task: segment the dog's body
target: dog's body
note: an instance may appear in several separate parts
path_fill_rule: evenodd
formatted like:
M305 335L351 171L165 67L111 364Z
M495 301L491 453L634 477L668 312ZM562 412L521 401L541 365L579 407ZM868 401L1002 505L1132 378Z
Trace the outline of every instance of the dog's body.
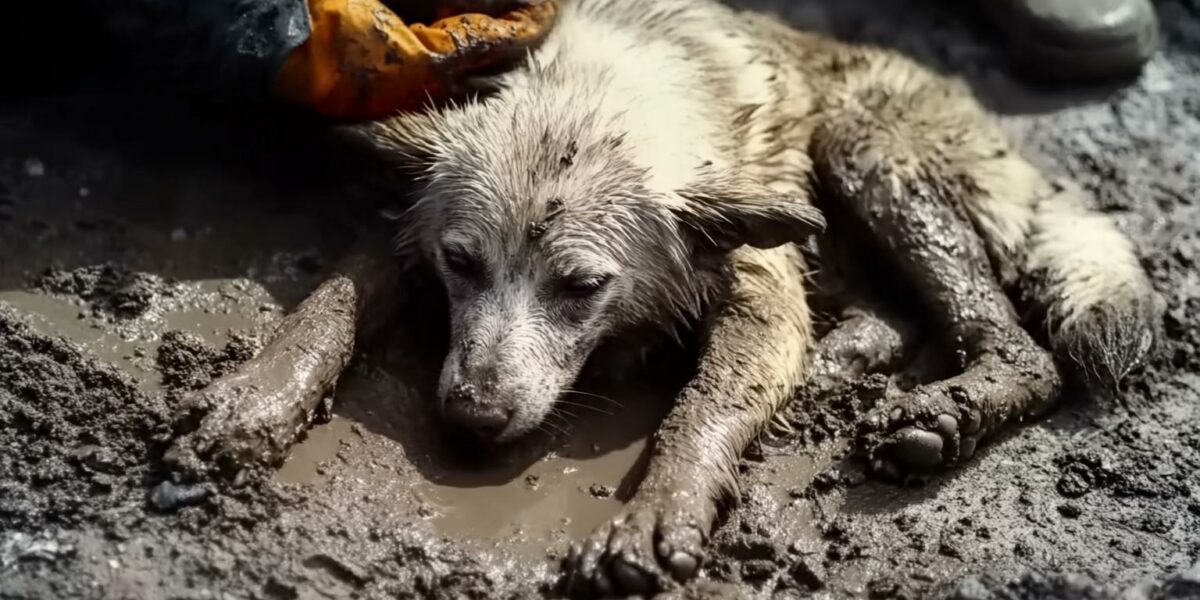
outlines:
M575 575L596 590L635 590L693 573L718 500L733 493L735 459L772 414L804 382L806 358L813 353L804 261L796 245L821 226L810 205L843 215L835 222L865 230L915 291L961 362L962 375L896 395L873 420L867 443L876 469L893 473L968 459L978 439L1010 420L1046 409L1061 391L1058 366L1021 328L1004 290L1018 294L1026 308L1041 310L1051 346L1099 384L1118 380L1149 350L1158 303L1128 243L1105 218L1087 212L1076 194L1052 185L1014 151L961 84L943 79L891 52L841 44L707 1L580 0L566 3L557 29L525 67L494 80L495 94L445 111L396 119L375 131L380 144L426 168L418 201L405 221L401 252L429 262L441 273L451 297L453 337L440 388L447 416L501 440L520 434L540 421L598 343L636 327L703 323L705 346L699 369L657 438L655 463L625 516L605 528L574 560ZM865 251L825 242L823 262L863 259ZM858 371L881 367L862 356L829 355L820 359L854 365ZM851 319L831 336L845 338L870 318ZM859 352L894 357L899 349L867 349ZM559 297L562 281L577 288Z
M368 130L375 145L420 172L417 200L401 221L400 254L434 268L449 292L452 337L439 391L446 417L494 440L509 440L538 425L600 344L649 327L669 336L681 325L699 326L703 334L700 365L658 434L647 477L622 516L603 527L569 562L574 582L598 593L646 591L695 574L720 500L736 495L736 458L807 378L806 369L834 378L896 367L905 337L876 311L861 280L852 284L845 320L815 344L807 298L813 287L799 244L822 230L826 213L833 227L820 238L819 267L825 273L869 259L899 274L929 318L961 374L893 395L864 420L863 442L875 469L891 475L953 463L971 457L977 441L1007 423L1049 408L1061 390L1060 366L1020 327L1009 294L1033 315L1055 352L1099 387L1112 386L1147 353L1160 308L1128 242L1107 219L1086 211L1077 193L1052 184L1017 154L964 88L888 51L838 43L705 0L566 0L556 29L525 66L488 81L492 94L442 111L398 117ZM867 237L868 247L845 243Z

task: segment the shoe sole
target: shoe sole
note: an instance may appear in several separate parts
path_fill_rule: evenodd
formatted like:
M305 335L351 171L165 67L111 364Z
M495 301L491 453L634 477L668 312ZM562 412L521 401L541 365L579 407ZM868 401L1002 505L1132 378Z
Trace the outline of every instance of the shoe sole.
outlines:
M995 21L999 24L1018 63L1030 74L1055 81L1090 81L1126 78L1136 75L1157 50L1159 45L1158 21L1152 10L1139 30L1127 31L1124 35L1114 34L1110 40L1081 38L1057 43L1050 32L1038 34L1020 23L1020 19L1006 10L996 8L987 10Z
M1158 46L1158 31L1156 23L1152 21L1135 36L1123 42L1092 46L1069 46L1057 45L1044 40L1020 39L1009 39L1020 65L1031 73L1043 78L1061 81L1097 81L1127 78L1138 75L1144 66L1156 53Z

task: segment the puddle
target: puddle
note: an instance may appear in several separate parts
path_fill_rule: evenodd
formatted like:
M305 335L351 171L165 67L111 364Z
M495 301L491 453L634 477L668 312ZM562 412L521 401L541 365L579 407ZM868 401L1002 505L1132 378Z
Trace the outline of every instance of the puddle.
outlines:
M431 408L441 353L431 351L428 332L398 332L371 355L359 357L338 386L334 419L311 428L276 474L277 482L301 486L306 494L325 495L341 506L356 506L368 523L422 523L450 539L481 549L499 548L523 558L540 559L571 541L581 539L614 514L633 493L644 469L648 440L664 416L675 393L668 382L640 382L587 391L595 396L572 397L542 430L510 446L485 450L457 448L443 435ZM160 384L155 358L162 332L187 330L218 349L228 341L230 332L258 329L279 310L262 289L242 281L216 279L192 282L179 303L144 320L118 327L89 318L86 306L67 297L20 290L0 290L0 300L17 306L41 333L64 336L80 343L92 354L134 375L142 389L156 392ZM811 473L811 465L786 469L790 474Z
M382 521L424 522L451 539L485 548L498 546L523 557L545 557L548 549L583 537L617 512L634 491L643 470L647 441L667 411L674 392L665 386L630 385L623 389L590 390L596 397L575 397L542 430L511 446L481 451L454 451L451 440L444 439L430 408L439 362L424 336L399 333L375 355L360 358L339 384L335 418L310 430L277 473L276 480L361 506ZM158 391L160 384L155 355L164 331L189 331L217 349L226 343L231 332L261 329L279 310L264 291L241 280L214 279L192 282L178 304L135 322L104 323L88 316L88 307L71 297L21 290L0 290L0 300L21 309L40 333L69 338L83 345L88 352L134 376L144 391Z
M521 556L543 558L550 548L587 535L604 520L612 517L633 493L644 469L647 442L669 408L672 391L646 388L591 390L602 398L572 399L569 409L576 414L553 421L558 431L538 432L510 446L488 449L453 450L454 441L442 435L430 406L438 365L411 360L399 361L391 357L365 360L343 380L337 394L336 416L328 423L313 428L277 473L276 481L312 487L314 492L349 496L367 492L390 511L405 513L429 523L439 533L457 541L485 548L499 547ZM394 343L387 354L397 354Z
M153 311L137 319L104 323L90 317L87 305L68 296L16 289L0 291L0 301L11 304L27 315L31 326L40 334L68 338L80 344L95 357L115 365L133 377L143 391L154 391L160 388L159 374L156 365L156 353L163 334L169 331L188 331L218 349L228 342L231 332L263 331L267 307L273 316L280 311L264 290L232 280L215 279L191 283L178 300L179 307L173 310ZM238 293L236 297L229 293L231 284L237 284Z

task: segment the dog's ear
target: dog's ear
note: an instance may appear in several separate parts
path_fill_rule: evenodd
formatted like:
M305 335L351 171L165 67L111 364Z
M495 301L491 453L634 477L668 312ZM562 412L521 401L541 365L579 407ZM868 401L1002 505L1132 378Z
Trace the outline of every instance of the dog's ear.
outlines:
M678 219L698 237L699 242L726 251L745 245L760 248L771 248L790 243L800 243L824 230L825 218L803 193L785 193L774 190L746 176L735 173L713 173L703 175L701 179L676 192L683 201L672 208Z
M408 198L422 175L426 174L433 163L438 131L431 116L423 113L412 113L386 120L344 125L335 128L334 134L342 151L337 155L351 188L362 196L378 201L387 208L381 208L380 213L387 220L400 221L411 202ZM406 199L393 206L398 196Z
M418 113L414 112L383 120L345 125L338 127L339 137L356 149L372 156L383 163L410 172L424 171L432 161L434 150L438 145L439 133L434 116L429 113Z

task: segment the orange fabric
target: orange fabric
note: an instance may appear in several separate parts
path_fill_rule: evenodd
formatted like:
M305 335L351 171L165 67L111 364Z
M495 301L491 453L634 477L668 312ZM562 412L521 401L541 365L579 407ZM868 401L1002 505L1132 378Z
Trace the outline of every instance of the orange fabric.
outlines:
M339 118L367 119L384 117L396 112L424 108L430 101L443 99L453 93L455 81L477 70L501 64L520 56L526 49L539 43L551 29L558 9L555 0L527 6L496 17L479 14L465 14L442 19L430 25L408 25L377 0L307 0L312 25L310 38L288 57L275 83L275 93L282 98L304 104L323 114Z

